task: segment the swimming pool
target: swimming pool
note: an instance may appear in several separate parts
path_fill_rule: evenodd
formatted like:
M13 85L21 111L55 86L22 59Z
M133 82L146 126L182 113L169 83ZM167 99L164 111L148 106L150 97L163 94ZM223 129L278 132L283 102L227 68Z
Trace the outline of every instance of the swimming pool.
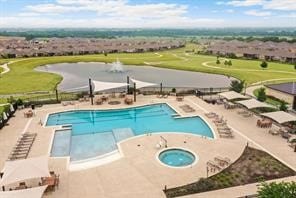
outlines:
M67 125L71 126L71 136L67 135L61 135L60 132L55 134L51 156L61 156L61 153L70 156L72 161L90 158L108 153L117 149L117 143L128 138L149 133L164 132L174 132L189 133L213 138L213 134L211 130L204 120L198 116L194 117L181 118L169 105L162 103L137 107L113 110L79 110L55 113L49 115L45 126L50 126ZM61 149L55 149L56 142L65 142L69 141L64 138L70 138L69 152L62 152Z

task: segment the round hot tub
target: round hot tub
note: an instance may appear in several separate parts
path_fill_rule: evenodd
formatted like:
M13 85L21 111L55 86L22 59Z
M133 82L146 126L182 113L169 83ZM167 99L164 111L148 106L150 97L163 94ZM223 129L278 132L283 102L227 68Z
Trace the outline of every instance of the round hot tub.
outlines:
M170 167L181 168L189 167L196 163L197 159L196 155L192 152L181 148L171 148L160 152L158 156L159 161L165 165Z

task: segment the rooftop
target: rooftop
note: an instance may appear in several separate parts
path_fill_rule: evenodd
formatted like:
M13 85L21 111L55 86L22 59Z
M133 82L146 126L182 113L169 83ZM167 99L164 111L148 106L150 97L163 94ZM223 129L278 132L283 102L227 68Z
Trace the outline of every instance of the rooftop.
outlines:
M266 85L266 87L282 92L295 96L296 96L296 82L291 82L289 83L284 83L278 84Z

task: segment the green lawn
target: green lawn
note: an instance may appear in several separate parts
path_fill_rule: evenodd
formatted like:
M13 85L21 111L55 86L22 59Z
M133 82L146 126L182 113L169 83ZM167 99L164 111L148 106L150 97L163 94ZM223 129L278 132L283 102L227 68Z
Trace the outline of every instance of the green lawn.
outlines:
M114 62L118 57L123 64L140 65L145 65L145 62L157 67L212 73L232 76L239 79L244 80L249 84L261 81L276 79L282 79L287 82L293 78L296 79L296 71L293 65L274 63L269 63L269 67L264 70L260 68L260 61L242 60L232 59L232 67L224 66L223 61L220 65L216 65L216 56L210 56L191 54L185 54L185 51L197 48L197 46L190 44L184 48L159 52L157 54L153 53L132 53L108 54L108 56L100 55L69 56L65 56L18 59L0 59L0 64L7 62L14 61L9 66L11 71L3 75L0 79L0 94L22 93L36 91L49 91L55 89L57 85L62 79L62 77L55 74L46 73L34 71L33 69L41 65L51 64L65 62L71 63L76 62ZM208 64L215 67L206 67L201 63L212 61Z

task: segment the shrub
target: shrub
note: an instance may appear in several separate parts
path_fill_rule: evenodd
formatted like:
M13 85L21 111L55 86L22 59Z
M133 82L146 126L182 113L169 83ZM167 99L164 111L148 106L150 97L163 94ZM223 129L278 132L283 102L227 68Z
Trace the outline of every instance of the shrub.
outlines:
M174 93L176 93L176 88L172 88L171 92Z
M24 104L22 98L21 100L20 98L16 100L17 107L18 106L22 106Z
M268 63L265 61L261 61L263 62L259 65L263 68L267 68L268 67Z
M266 101L267 97L266 95L265 88L261 88L258 90L258 94L257 99L262 102Z
M263 183L259 186L258 193L258 198L277 198L281 197L290 198L295 198L296 196L296 182L292 181L293 182L285 182L277 183L273 182L268 184L269 183Z
M288 108L287 104L283 101L281 101L279 109L282 111L287 111L288 109Z
M230 59L228 62L229 67L230 66L232 66L232 61Z
M234 91L238 93L239 93L244 89L244 85L245 81L242 81L234 80L232 81L231 82L231 86L230 90Z
M220 60L218 59L217 58L216 64L220 64Z

